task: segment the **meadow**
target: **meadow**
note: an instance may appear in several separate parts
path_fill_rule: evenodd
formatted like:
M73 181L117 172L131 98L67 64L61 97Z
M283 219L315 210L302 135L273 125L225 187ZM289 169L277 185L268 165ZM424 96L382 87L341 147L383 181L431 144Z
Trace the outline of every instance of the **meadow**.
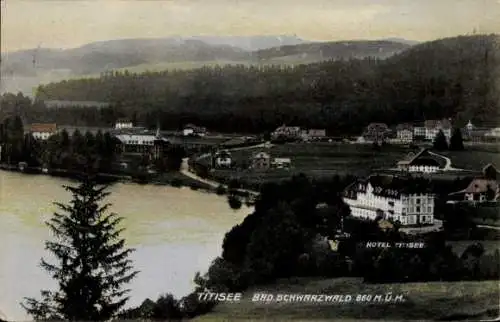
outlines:
M491 317L498 317L498 295L499 289L497 281L432 282L424 283L382 284L365 284L358 278L314 279L303 278L282 280L270 285L252 289L244 293L240 302L232 303L222 303L215 307L213 312L195 319L197 321L259 320L280 321L313 320L402 320L433 319L452 320ZM399 303L303 303L252 302L252 296L254 292L309 294L349 294L354 297L358 294L379 294L384 295L391 292L393 296L402 294L406 301Z
M491 145L489 146L466 146L466 149L462 151L449 151L439 152L439 153L448 157L452 160L452 167L470 170L481 170L485 166L491 162L498 170L500 167L500 146Z
M226 181L232 178L251 184L255 184L286 179L295 174L303 173L311 177L321 177L337 175L367 175L376 169L395 167L397 162L408 154L412 150L401 146L385 146L379 151L374 150L372 145L356 144L322 143L291 143L273 146L269 148L248 149L231 152L235 168L227 170L221 169L214 170L211 174L216 180ZM291 169L273 169L256 171L248 168L252 155L262 151L269 153L272 158L291 158Z

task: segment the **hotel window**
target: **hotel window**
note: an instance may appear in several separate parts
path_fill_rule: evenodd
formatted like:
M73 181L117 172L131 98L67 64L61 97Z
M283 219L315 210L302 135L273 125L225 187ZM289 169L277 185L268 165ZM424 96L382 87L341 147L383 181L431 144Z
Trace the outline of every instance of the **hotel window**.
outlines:
M419 206L416 207L416 212L420 212L421 211L421 207Z
M430 207L427 207L427 212L430 213L432 212L432 207L428 206Z
M421 199L419 198L416 199L416 204L420 204L421 203Z

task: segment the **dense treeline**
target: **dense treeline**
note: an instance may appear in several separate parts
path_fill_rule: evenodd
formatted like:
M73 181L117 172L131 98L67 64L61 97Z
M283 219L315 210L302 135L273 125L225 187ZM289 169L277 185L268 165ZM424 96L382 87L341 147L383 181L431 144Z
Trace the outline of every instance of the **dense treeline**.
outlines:
M42 166L55 169L74 170L83 170L84 167L91 166L102 172L108 173L112 172L112 163L116 160L119 141L108 133L99 132L95 135L89 132L82 134L78 130L70 137L68 133L64 130L51 136L46 140L37 140L30 134L25 134L23 123L20 117L18 116L11 118L7 118L0 125L0 143L3 148L0 162L6 164L15 165L21 162L26 162L28 167L40 167Z
M364 221L350 218L350 208L343 203L340 191L354 178L342 177L314 181L299 175L286 182L267 184L262 187L261 194L256 203L254 212L246 217L242 223L232 228L224 237L222 256L215 259L206 274L195 276L196 291L234 292L243 291L253 286L270 283L280 278L315 276L328 278L344 276L362 277L366 283L394 283L428 281L445 281L499 279L500 271L500 252L488 253L481 243L473 243L460 254L453 252L451 247L445 244L447 239L444 232L434 233L421 237L404 235L397 224L386 230L381 229L380 221ZM138 308L128 311L124 316L128 318L177 319L205 313L213 307L214 303L199 302L194 294L177 301L170 295L163 296L156 302L147 300ZM394 248L396 242L417 242L425 244L423 248ZM366 246L367 242L388 242L393 248L371 248ZM338 241L334 249L328 239ZM326 205L317 208L318 203Z
M500 271L500 257L498 252L492 255L486 255L481 245L473 245L462 255L455 254L445 243L446 238L442 232L422 237L412 237L399 232L399 224L386 231L379 228L379 221L362 221L347 217L350 213L349 207L343 203L340 193L348 182L352 182L352 178L335 177L324 181L312 181L303 176L297 176L282 184L268 184L264 186L255 206L255 211L225 235L222 256L216 260L205 277L206 288L234 291L245 289L250 286L293 276L361 276L368 282L398 282L444 280L488 279L498 278ZM425 247L420 249L374 248L365 247L367 241L404 242L417 241L425 243ZM338 241L336 251L331 249L327 239ZM328 206L317 209L316 204L326 202ZM347 238L339 234L339 229L348 234Z
M0 163L11 165L17 165L21 162L26 162L27 166L31 168L44 167L50 170L65 170L71 173L78 173L88 168L104 174L128 174L133 176L145 173L148 167L153 167L159 172L178 171L185 153L183 147L173 146L164 149L162 157L156 160L152 160L150 155L146 153L140 158L129 161L128 170L121 169L117 164L120 159L121 150L118 146L122 143L108 132L98 131L95 135L89 132L83 133L77 130L70 136L67 131L63 130L51 136L46 140L37 140L30 133L25 134L23 122L20 116L6 118L0 125L0 145L1 149Z
M409 121L446 117L455 117L459 123L472 119L478 124L499 121L500 92L494 82L499 79L500 53L498 46L500 42L498 35L476 35L444 39L417 45L386 60L364 59L342 60L295 66L230 66L181 71L148 72L141 74L121 72L95 79L70 80L38 87L37 99L51 99L108 101L114 106L108 110L90 109L59 109L42 113L38 116L65 124L75 120L89 124L113 122L116 117L126 116L153 127L158 117L164 128L177 128L187 122L202 123L213 130L254 132L269 130L283 122L305 126L327 128L331 134L357 132L369 122L384 122L392 124Z

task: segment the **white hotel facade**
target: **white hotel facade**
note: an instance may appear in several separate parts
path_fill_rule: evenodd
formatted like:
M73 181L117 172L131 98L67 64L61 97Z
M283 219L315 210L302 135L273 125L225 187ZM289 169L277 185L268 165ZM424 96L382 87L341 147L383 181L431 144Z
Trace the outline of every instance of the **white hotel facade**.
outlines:
M406 189L398 189L401 184L401 179L393 177L387 177L382 180L375 180L377 176L372 176L367 179L358 181L350 185L344 192L344 202L350 207L352 216L360 218L374 220L378 215L382 215L386 219L390 219L394 221L399 221L403 226L421 224L428 224L430 225L434 223L434 198L433 194L423 191L419 193L415 192L405 192ZM377 185L382 181L383 185ZM399 184L393 184L396 180Z

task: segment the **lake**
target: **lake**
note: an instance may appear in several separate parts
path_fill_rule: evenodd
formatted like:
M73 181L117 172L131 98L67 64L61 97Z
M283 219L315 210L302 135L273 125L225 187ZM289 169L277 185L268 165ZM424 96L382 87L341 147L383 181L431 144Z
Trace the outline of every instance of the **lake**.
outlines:
M193 277L197 271L205 272L214 258L220 255L222 242L225 233L235 225L241 222L253 209L244 206L236 211L229 208L226 197L214 195L185 188L176 188L165 186L126 184L120 183L108 188L111 193L107 201L112 204L110 211L115 212L125 218L123 224L125 230L122 236L127 240L128 246L136 249L132 256L136 269L141 272L130 285L131 290L129 306L138 305L147 298L156 299L160 294L168 292L178 297L184 296L193 290ZM38 297L41 289L55 289L56 283L38 266L42 256L50 261L51 255L44 250L44 240L53 238L44 223L57 209L53 202L68 202L71 196L61 185L74 183L68 180L40 175L28 175L0 170L0 312L11 320L25 320L29 318L19 304L24 297Z

